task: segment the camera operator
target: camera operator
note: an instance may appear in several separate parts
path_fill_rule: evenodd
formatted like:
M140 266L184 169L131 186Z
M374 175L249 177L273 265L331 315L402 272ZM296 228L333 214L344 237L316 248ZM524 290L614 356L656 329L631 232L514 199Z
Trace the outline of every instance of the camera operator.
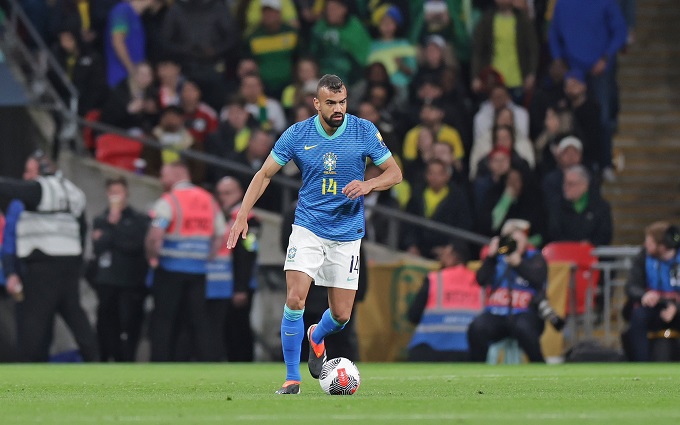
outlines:
M667 222L659 221L649 225L645 230L644 248L636 258L630 271L626 287L628 299L624 311L624 317L630 321L630 326L627 332L622 336L624 349L630 361L650 361L651 353L648 332L661 331L669 329L677 334L680 330L680 317L677 313L680 305L680 254L678 249L680 245L680 229Z
M468 329L467 335L472 361L481 362L486 360L489 345L508 337L515 338L531 362L544 362L539 340L544 328L544 322L539 315L533 300L538 294L543 294L547 279L547 264L540 251L529 248L527 238L529 223L524 220L507 220L501 231L501 237L494 237L489 244L489 253L477 273L477 282L487 289L488 294L485 311L473 320Z

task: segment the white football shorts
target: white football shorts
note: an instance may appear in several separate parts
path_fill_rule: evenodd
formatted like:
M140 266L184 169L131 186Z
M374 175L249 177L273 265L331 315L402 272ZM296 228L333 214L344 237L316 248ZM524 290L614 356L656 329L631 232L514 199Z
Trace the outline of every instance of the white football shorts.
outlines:
M318 237L308 229L293 224L285 259L284 270L294 270L303 272L313 278L317 286L321 286L357 290L359 274L359 262L361 239L346 242L334 241Z

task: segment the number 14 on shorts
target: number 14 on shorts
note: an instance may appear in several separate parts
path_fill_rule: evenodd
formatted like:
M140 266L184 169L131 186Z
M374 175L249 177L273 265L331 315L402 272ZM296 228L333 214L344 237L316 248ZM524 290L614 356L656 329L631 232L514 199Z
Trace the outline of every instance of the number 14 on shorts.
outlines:
M350 263L349 272L351 274L355 272L358 274L359 272L359 267L360 259L359 255L353 255L352 254Z

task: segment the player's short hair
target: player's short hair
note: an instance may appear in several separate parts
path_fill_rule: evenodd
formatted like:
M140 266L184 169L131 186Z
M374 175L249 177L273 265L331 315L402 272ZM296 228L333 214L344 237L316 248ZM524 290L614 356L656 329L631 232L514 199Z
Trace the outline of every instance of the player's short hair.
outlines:
M324 74L319 81L317 87L317 95L322 88L326 89L333 93L337 93L341 92L344 85L343 81L337 76L332 74Z

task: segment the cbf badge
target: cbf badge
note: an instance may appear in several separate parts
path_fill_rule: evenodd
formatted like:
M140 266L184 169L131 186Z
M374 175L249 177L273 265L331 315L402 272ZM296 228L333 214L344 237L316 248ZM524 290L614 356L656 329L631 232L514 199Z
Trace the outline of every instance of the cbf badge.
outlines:
M324 154L322 158L324 170L324 174L335 174L335 170L337 165L337 155L331 152L327 152L329 153Z
M297 252L297 248L296 247L292 247L288 249L287 255L288 261L293 261L295 257Z

